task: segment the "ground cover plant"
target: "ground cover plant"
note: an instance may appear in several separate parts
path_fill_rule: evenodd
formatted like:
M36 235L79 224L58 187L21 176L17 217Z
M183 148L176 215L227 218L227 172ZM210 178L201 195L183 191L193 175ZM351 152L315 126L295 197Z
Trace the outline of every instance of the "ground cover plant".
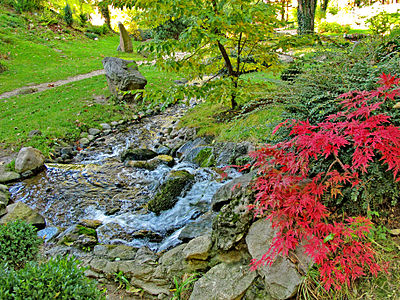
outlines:
M400 129L389 122L391 117L382 112L383 105L388 102L394 105L394 99L400 95L400 79L390 75L382 74L378 88L371 91L351 91L342 95L341 109L338 113L330 115L326 120L314 125L308 121L294 120L279 124L290 129L290 139L273 145L268 145L251 154L259 173L255 186L257 192L255 204L251 208L257 216L266 214L278 232L271 247L261 260L252 262L254 269L266 262L270 265L278 254L288 255L289 250L293 250L302 242L306 251L318 266L320 278L326 290L333 288L339 290L344 286L349 286L359 277L370 273L376 276L380 272L385 270L385 266L377 262L375 252L367 237L372 227L371 221L364 217L348 217L342 222L328 218L330 214L323 202L326 197L335 198L340 195L343 187L349 185L354 189L362 188L366 183L362 175L367 174L370 166L375 161L380 161L393 175L392 186L398 185L400 165ZM323 171L313 174L313 161L326 160L332 163ZM352 161L343 163L342 158L345 152L351 152Z
M37 257L39 249L39 245L42 243L41 239L37 237L36 229L32 225L22 221L16 221L0 225L0 263L7 263L11 267L15 269L20 269L29 261L35 260Z

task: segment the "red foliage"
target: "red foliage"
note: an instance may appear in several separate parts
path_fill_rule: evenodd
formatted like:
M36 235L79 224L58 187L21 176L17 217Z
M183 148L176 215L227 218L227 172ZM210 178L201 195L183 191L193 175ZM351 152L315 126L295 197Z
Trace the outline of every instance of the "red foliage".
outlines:
M259 167L259 176L254 186L257 192L255 204L250 207L258 215L268 214L273 226L278 229L278 233L268 251L261 260L252 262L253 270L264 263L271 264L278 254L287 255L289 250L294 250L301 242L305 242L305 250L319 267L321 279L326 289L333 287L338 289L361 276L371 273L375 275L383 269L375 261L375 254L366 237L372 225L370 220L363 217L351 218L339 223L330 221L328 209L321 203L322 196L336 197L345 185L356 187L360 183L359 174L367 172L369 164L377 158L391 170L396 178L400 169L400 129L390 124L390 117L378 111L386 100L393 100L400 95L400 79L390 75L382 74L379 83L381 87L372 91L352 91L342 95L342 111L329 117L323 122L313 126L307 121L291 120L281 124L277 128L284 126L291 129L290 140L273 145L267 145L263 148L250 154L256 161L255 166ZM333 163L326 170L310 178L311 160L333 159ZM352 165L344 165L339 158L344 149L352 151Z

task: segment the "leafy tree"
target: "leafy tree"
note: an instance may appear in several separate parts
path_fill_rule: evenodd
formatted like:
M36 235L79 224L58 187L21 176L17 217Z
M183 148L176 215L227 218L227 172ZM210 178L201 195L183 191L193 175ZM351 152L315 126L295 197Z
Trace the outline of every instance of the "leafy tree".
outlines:
M274 35L274 29L279 23L275 16L275 7L262 1L244 0L213 0L209 1L201 0L190 1L186 0L138 0L130 2L123 0L115 0L113 4L120 7L126 5L143 11L142 21L147 28L155 28L169 21L181 18L190 19L183 32L173 38L162 40L157 39L148 44L147 49L157 61L158 65L164 68L178 71L189 79L212 75L213 79L221 75L221 80L217 83L211 80L208 82L213 86L213 90L226 91L219 97L230 99L232 109L237 106L238 89L240 76L246 73L266 69L274 65L277 59L274 50L280 47L278 38ZM176 59L176 53L185 53L184 58Z
M299 0L298 3L297 17L298 23L298 34L310 34L314 33L314 23L317 0Z

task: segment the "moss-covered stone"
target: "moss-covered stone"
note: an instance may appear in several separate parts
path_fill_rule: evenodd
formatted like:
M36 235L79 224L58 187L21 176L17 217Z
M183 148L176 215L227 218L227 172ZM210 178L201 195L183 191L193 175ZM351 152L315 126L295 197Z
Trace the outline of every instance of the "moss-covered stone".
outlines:
M173 207L184 190L189 188L193 184L194 180L194 175L190 174L189 172L184 170L178 171L173 171L169 174L168 178L160 187L157 193L153 199L148 203L148 209L158 215L162 211L167 210Z
M194 162L198 164L201 167L210 167L215 166L215 157L213 152L213 148L209 147L204 147L206 148L201 149L198 153L194 159Z
M145 161L153 158L159 155L155 152L149 149L143 148L129 148L124 151L123 151L121 155L121 159L123 162L127 160L132 160Z

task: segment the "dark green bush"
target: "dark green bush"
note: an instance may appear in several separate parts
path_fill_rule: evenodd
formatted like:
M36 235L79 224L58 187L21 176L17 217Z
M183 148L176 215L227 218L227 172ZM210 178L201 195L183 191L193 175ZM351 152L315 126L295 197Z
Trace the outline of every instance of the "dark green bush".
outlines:
M106 25L98 26L93 25L89 25L85 32L93 34L100 36L108 33L109 31L108 27Z
M22 221L16 221L11 223L0 225L0 262L6 262L14 268L22 268L26 262L35 259L37 255L41 241L37 236L36 230L33 226Z
M64 8L64 20L68 26L72 26L73 22L73 16L71 8L68 3L67 3L65 7Z
M16 271L6 266L0 267L0 299L4 300L47 299L72 299L76 300L83 299L104 299L103 293L97 288L95 283L84 276L84 271L77 266L79 262L72 258L67 257L63 258L57 257L45 263L40 264L33 262L28 263L24 268Z
M302 65L298 63L292 63L284 70L283 70L280 76L280 78L284 81L292 81L296 79L299 74L301 74L302 70Z
M36 10L42 8L42 0L13 0L15 1L11 1L10 3L14 8L17 12L22 13L20 12L27 11Z
M0 73L2 73L6 71L7 69L7 67L3 64L0 62Z

